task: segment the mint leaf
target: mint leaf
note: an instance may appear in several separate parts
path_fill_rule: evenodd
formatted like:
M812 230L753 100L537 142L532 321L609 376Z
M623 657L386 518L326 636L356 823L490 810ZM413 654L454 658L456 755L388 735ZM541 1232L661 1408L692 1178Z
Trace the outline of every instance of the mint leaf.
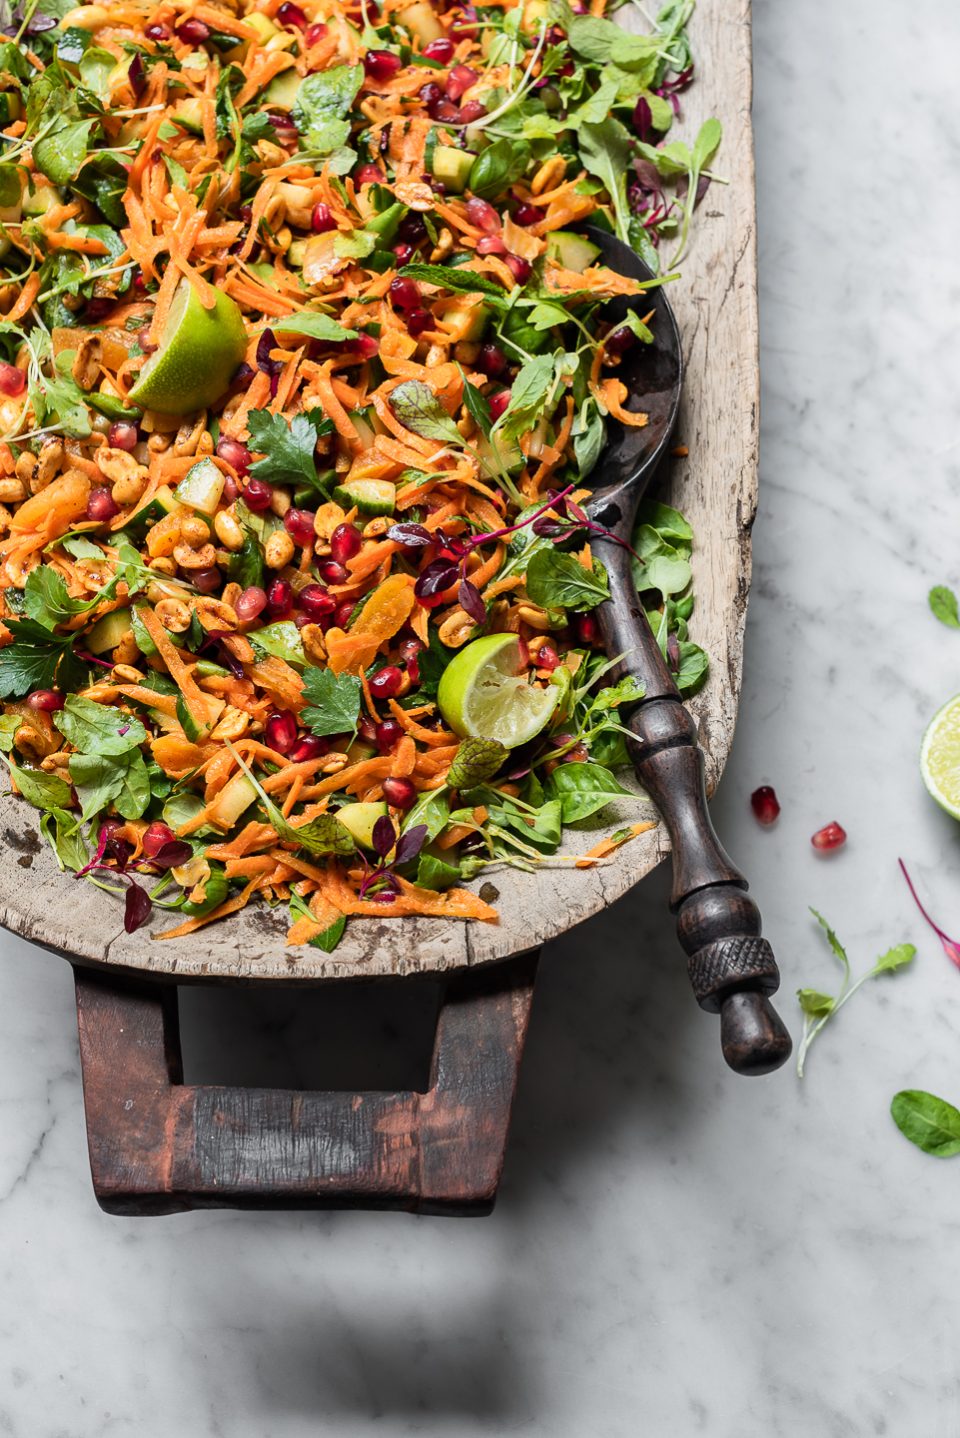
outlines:
M351 674L334 674L331 670L309 667L304 675L304 697L307 703L300 717L315 735L322 737L341 734L352 734L356 728L361 702L361 683L359 678Z
M502 285L464 266L450 266L434 264L411 264L398 271L400 275L422 283L432 284L455 293L480 294L505 303L506 295Z
M111 756L121 755L145 742L147 737L143 724L135 717L118 710L72 694L67 698L64 709L54 715L55 726L76 749L98 755Z
M293 334L323 342L336 343L357 338L359 332L342 326L329 316L318 312L304 311L272 322L272 330L277 335Z

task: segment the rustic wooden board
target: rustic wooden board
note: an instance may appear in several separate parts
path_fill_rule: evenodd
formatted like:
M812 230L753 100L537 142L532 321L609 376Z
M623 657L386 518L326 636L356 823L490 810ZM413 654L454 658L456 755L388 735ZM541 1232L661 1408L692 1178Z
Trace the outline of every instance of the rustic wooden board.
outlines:
M661 482L661 496L685 511L699 541L693 562L697 599L691 634L712 656L711 678L692 704L707 757L709 788L714 788L729 753L739 697L744 620L750 581L750 536L757 500L758 367L754 169L751 118L750 0L701 0L690 29L697 59L698 82L684 97L683 136L691 136L708 114L720 118L725 132L717 166L730 185L712 187L702 206L682 280L671 291L689 365L677 437L689 446L690 459L675 462ZM344 940L332 956L308 947L285 949L286 910L251 909L186 941L153 942L150 927L125 936L119 904L104 893L60 873L25 804L8 796L0 797L0 831L8 857L0 884L0 923L28 940L85 962L192 979L309 981L441 971L489 962L533 948L611 904L655 866L667 851L659 829L619 850L611 863L595 870L545 869L537 876L505 869L490 876L498 890L499 925L468 925L435 920L351 920ZM621 816L636 819L636 804L624 804ZM602 829L615 827L617 814L609 810ZM169 927L170 919L160 918L152 928Z

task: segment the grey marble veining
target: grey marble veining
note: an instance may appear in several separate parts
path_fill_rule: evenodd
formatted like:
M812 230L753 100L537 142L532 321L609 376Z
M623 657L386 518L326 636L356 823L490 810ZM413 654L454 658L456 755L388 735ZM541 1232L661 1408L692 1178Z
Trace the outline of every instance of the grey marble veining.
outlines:
M943 0L907 7L880 0L824 5L757 0L755 22L764 392L761 501L740 730L716 806L718 824L752 879L791 992L800 983L827 987L836 976L806 905L830 916L860 969L889 944L910 937L920 949L914 970L866 988L814 1048L802 1086L792 1070L749 1084L722 1069L714 1021L694 1008L663 910L663 875L551 949L541 976L501 1203L492 1220L460 1223L371 1215L198 1215L139 1222L101 1216L89 1190L69 969L6 935L0 941L0 1430L17 1438L352 1438L521 1434L536 1438L861 1438L959 1438L957 1166L921 1156L896 1134L886 1112L893 1091L916 1084L960 1101L960 977L917 921L895 867L902 853L944 926L960 929L960 830L923 795L915 755L925 718L960 685L960 636L939 628L924 608L929 584L960 581L960 417L956 397L960 295L956 258L960 10ZM319 1074L333 1044L364 1066L368 1033L279 995L258 1018L249 995L220 1006L194 994L184 1001L186 1057L195 1077L299 1081ZM776 784L784 814L773 832L755 826L746 797L760 781ZM378 1083L406 1062L391 1014L381 1011ZM818 860L807 838L833 817L850 831L845 852Z

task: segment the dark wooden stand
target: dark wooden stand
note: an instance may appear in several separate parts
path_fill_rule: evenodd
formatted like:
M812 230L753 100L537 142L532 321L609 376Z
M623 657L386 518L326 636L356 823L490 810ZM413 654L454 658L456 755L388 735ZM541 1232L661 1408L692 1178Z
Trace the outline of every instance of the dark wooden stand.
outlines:
M75 965L76 995L87 1131L94 1190L102 1208L113 1215L159 1215L203 1207L400 1209L431 1214L480 1215L491 1211L499 1184L533 992L538 952L491 967L457 975L445 981L435 1039L429 1089L425 1092L313 1092L183 1084L176 985L120 977Z

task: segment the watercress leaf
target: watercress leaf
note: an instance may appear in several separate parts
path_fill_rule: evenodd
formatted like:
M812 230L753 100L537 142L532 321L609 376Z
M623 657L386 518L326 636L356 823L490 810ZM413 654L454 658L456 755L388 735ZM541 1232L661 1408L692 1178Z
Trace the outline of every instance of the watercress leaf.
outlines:
M146 742L146 732L140 720L119 710L72 694L67 698L64 709L53 715L55 726L76 749L100 755L119 755Z
M309 666L304 674L304 698L306 702L301 718L314 734L320 737L343 734L352 734L356 728L361 702L361 681L357 676L347 673L335 674L330 670Z
M689 561L672 552L664 545L661 552L650 557L641 571L634 560L632 565L637 584L638 591L657 590L664 596L682 593L692 581L692 572Z
M70 786L59 776L37 769L36 770L17 765L11 771L21 796L37 809L65 809L71 802Z
M104 554L101 548L83 535L66 535L57 542L73 558L80 560L92 560L98 563L102 563L104 559ZM28 578L28 586L30 578L40 570L34 570Z
M463 439L453 420L446 412L433 390L424 382L417 380L406 380L391 392L388 402L397 420L406 428L423 438L462 447Z
M586 570L574 555L546 547L533 553L526 570L526 591L532 602L546 609L558 608L580 612L590 610L610 597L609 584L605 569L598 560L594 560L592 570Z
M329 316L318 312L303 311L272 322L273 331L278 335L292 334L323 342L337 343L358 338L358 331L344 327Z
M307 661L299 631L292 620L280 621L249 633L248 637L255 650L283 659L292 666L299 668L304 667Z
M253 410L248 417L251 450L263 456L250 467L251 474L270 483L296 487L301 483L316 486L317 472L315 457L316 444L325 419L319 411L295 414L289 422L281 415L262 410Z
M551 300L539 300L525 309L525 321L536 330L543 331L567 323L569 319L569 314L562 304Z
M637 795L622 785L609 770L595 762L561 764L553 771L550 782L556 797L560 800L563 823L570 824L589 818L619 797L627 797L636 801Z
M497 740L478 738L466 738L461 742L447 775L447 784L453 789L471 789L487 781L498 771L508 756L509 750Z
M891 948L876 960L873 972L876 974L888 972L893 972L910 964L915 957L917 951L915 946L909 943L901 943Z
M811 1017L816 1018L824 1017L832 1012L836 1004L835 998L812 989L799 989L797 993L798 1002L803 1012Z
M684 546L692 546L693 531L689 523L681 513L667 505L655 500L646 500L641 504L640 515L642 523L649 527L676 549L682 551Z
M86 866L89 859L89 851L82 833L78 816L61 808L54 808L47 812L40 821L40 829L51 845L61 870L77 872Z
M340 66L308 75L299 85L291 116L303 136L307 149L323 154L344 146L349 138L350 128L347 118L363 80L363 66Z
M947 627L960 628L960 612L958 612L958 602L956 594L946 586L935 586L929 591L928 600L930 609L936 618Z
M944 1158L960 1153L960 1111L953 1105L929 1092L918 1090L903 1090L896 1094L891 1103L891 1115L903 1135L925 1153Z
M506 296L503 286L466 266L452 266L425 264L411 264L398 271L402 277L408 277L420 283L432 284L457 293L474 294L478 293L505 302Z

